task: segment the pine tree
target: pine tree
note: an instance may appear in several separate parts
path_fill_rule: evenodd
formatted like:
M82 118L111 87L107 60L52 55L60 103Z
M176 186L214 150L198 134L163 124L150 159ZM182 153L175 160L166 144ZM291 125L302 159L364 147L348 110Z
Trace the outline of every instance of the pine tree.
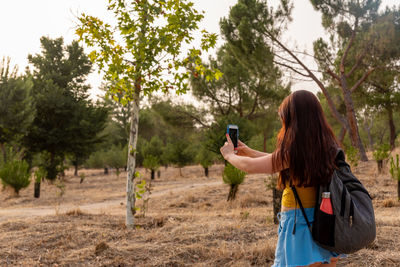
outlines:
M27 56L33 68L32 72L33 82L33 95L37 112L33 122L28 131L25 143L31 154L40 152L43 156L43 164L47 172L47 178L53 181L62 170L62 164L67 154L73 155L76 165L90 154L92 147L97 141L96 135L104 126L106 112L103 108L93 105L88 98L88 91L91 87L86 84L86 77L91 72L92 64L84 53L83 48L75 41L65 46L62 38L54 39L42 37L41 41L42 49L41 54Z
M10 58L7 59L3 58L0 67L0 145L4 158L5 154L5 143L20 143L22 139L25 135L35 116L35 108L32 96L32 88L33 84L29 76L19 76L17 73L17 67L12 68L10 64Z

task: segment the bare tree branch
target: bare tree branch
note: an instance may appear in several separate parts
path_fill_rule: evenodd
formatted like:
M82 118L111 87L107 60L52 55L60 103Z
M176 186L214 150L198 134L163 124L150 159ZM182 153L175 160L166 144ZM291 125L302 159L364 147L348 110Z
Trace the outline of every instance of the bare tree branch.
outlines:
M210 126L206 124L199 118L189 112L188 112L184 110L178 110L178 112L187 116L196 121L200 124L205 128L210 128Z
M366 46L362 53L360 55L357 59L355 63L351 69L346 75L345 73L346 77L350 77L361 63L362 59L364 58L367 52L367 46Z
M358 18L356 18L356 19L352 33L352 34L342 57L340 65L340 71L343 75L345 71L345 62L347 58L349 51L354 41L356 33L356 28L358 25Z
M364 74L356 83L350 90L350 92L354 92L354 90L356 90L367 78L374 70L374 68L369 69L365 74L364 72Z
M326 72L330 75L336 80L337 80L338 83L341 84L341 80L339 76L333 72L329 67L328 69L327 67Z
M293 71L298 74L305 77L311 77L310 75L306 74L303 73L299 71L295 68L286 64L279 62L274 60L273 62L278 65L285 67L292 70Z
M292 64L299 64L296 62L291 60L279 55L280 54L277 54L273 55L279 58Z
M299 63L309 75L309 77L313 79L321 89L327 100L327 102L330 107L332 114L343 126L347 126L347 122L343 116L339 113L334 104L330 96L328 91L322 83L306 65L292 52L284 45L270 32L264 27L263 29L263 33L267 35L273 42L275 42L290 55L291 55L294 60Z

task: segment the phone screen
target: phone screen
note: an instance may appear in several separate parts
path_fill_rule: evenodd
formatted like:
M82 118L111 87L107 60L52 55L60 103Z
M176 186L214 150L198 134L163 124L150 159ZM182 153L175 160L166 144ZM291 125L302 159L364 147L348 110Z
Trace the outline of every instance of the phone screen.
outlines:
M238 130L236 129L230 128L229 131L229 135L233 143L235 148L238 146Z

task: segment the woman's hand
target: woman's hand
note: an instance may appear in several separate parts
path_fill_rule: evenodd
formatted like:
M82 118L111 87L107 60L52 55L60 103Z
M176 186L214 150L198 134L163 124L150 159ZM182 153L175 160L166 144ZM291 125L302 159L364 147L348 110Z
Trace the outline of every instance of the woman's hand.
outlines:
M220 151L225 160L229 161L229 159L228 158L233 155L235 155L234 152L234 146L231 140L229 135L227 134L226 133L227 142L225 142L224 147L223 145L220 149Z
M237 151L237 155L242 156L252 157L252 149L250 148L245 144L239 140L238 141L238 147L234 149Z

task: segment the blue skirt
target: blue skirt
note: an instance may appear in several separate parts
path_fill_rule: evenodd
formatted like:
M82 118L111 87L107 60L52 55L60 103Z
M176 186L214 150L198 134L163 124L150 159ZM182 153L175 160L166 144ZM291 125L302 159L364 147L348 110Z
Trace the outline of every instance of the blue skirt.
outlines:
M315 243L309 230L305 219L300 209L295 210L293 209L278 214L279 223L278 234L278 241L275 254L275 259L273 267L290 266L305 266L317 262L330 263L330 258L340 256L323 248L322 248ZM305 211L310 223L313 222L314 216L314 208L306 208ZM295 227L295 233L293 234L294 225ZM295 214L296 216L296 226L295 223Z

